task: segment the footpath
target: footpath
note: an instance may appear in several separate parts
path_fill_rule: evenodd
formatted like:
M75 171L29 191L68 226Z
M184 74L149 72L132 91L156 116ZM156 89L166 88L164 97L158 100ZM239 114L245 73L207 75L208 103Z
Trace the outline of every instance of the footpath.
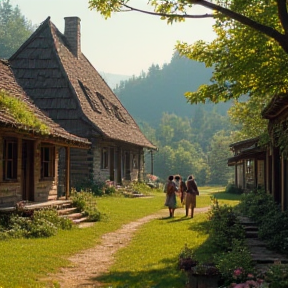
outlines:
M41 280L59 284L61 288L90 288L103 287L103 284L98 281L97 277L109 272L109 269L114 262L114 255L118 250L127 246L132 238L136 230L142 225L155 219L164 218L168 216L168 209L164 209L156 213L142 218L124 225L118 230L103 235L100 243L91 248L74 255L69 260L71 263L69 267L62 268L59 273L48 275L48 277ZM194 214L207 212L211 207L205 207L203 208L195 208ZM177 208L175 211L175 216L180 215L185 215L184 208Z
M256 268L260 272L265 272L271 264L277 263L288 264L288 258L281 254L270 250L266 248L265 242L261 241L258 237L258 228L255 222L251 221L248 217L242 217L238 217L245 230L246 238L246 244L249 249Z

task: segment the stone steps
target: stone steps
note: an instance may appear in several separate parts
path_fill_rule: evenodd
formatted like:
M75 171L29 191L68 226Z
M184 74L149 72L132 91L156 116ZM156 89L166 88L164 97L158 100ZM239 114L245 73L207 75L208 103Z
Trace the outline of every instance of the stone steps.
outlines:
M71 214L73 212L77 211L77 208L75 207L71 207L67 208L61 209L57 211L58 215L64 215Z
M77 208L72 206L72 202L68 203L65 203L67 204L63 205L57 210L59 217L65 217L71 219L72 222L77 225L78 224L82 223L88 220L88 217L84 216L83 213L77 212Z
M288 263L288 259L286 256L266 248L265 242L258 238L258 228L256 223L252 221L248 218L243 216L239 218L241 224L244 228L246 237L245 242L251 254L253 262L255 263L255 268L259 271L263 272L266 271L269 265L280 262L284 264Z
M47 208L51 208L56 209L59 216L62 217L66 217L71 219L75 224L82 223L88 220L82 213L77 213L77 208L72 206L72 202L71 200L63 199L60 199L56 200L51 200L43 202L39 202L39 203L23 201L19 202L19 204L23 210L23 212L31 213L31 211L43 209ZM7 214L16 211L16 207L14 206L10 207L0 208L0 214L3 213Z

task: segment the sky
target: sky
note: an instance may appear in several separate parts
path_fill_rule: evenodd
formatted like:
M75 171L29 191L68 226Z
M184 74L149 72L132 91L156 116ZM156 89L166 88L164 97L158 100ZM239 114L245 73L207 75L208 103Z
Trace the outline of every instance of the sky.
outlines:
M203 19L188 19L183 23L175 23L171 25L157 17L135 12L114 13L111 18L106 19L99 13L89 9L88 0L10 0L10 4L14 6L18 5L22 14L35 25L38 25L50 16L51 20L62 33L64 33L64 17L75 16L81 18L81 50L95 68L100 72L132 76L132 75L139 76L142 71L147 72L149 67L153 64L157 64L161 66L166 63L169 63L175 50L175 45L178 40L191 44L198 40L211 41L215 36L212 28L213 20L209 18ZM150 9L146 4L148 0L132 0L128 4L139 8ZM197 14L212 13L209 10L196 6L193 14Z

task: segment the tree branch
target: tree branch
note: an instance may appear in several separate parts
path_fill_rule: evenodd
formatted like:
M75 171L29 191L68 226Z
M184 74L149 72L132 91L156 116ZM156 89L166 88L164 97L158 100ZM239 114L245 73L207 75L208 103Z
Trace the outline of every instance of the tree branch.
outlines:
M287 35L282 34L275 29L274 29L270 27L259 23L243 15L237 13L233 11L218 5L211 2L207 2L206 0L188 0L189 3L194 4L200 5L207 8L214 10L245 25L258 31L276 40L284 50L287 54L288 52L288 40L286 36ZM278 11L283 5L284 4L279 2L286 2L286 0L277 0L278 6ZM286 14L286 19L287 17L287 11L285 6ZM283 18L285 18L284 15Z
M278 15L281 23L286 35L288 36L288 23L287 6L287 1L285 0L277 0L278 11Z
M190 18L212 18L216 16L212 14L210 14L195 15L183 14L170 14L160 13L152 12L135 8L123 3L122 5L127 8L131 11L134 11L138 12L155 16L165 17L169 17Z
M199 5L220 13L243 24L244 25L256 30L277 41L286 53L288 53L288 22L287 7L286 0L276 0L277 2L278 12L280 21L285 32L285 34L281 33L275 29L269 26L264 25L249 18L243 15L221 6L206 0L187 0L190 4ZM210 18L212 17L217 18L217 15L213 14L194 15L184 14L171 14L152 12L132 7L126 4L122 3L122 6L126 8L130 11L134 11L151 15L170 18Z

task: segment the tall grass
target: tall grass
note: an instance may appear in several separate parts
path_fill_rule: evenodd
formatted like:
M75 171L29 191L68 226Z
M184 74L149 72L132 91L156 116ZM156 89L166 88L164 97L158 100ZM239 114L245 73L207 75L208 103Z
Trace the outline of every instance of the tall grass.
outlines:
M165 193L151 191L153 197L147 198L104 197L97 200L97 205L101 213L105 214L104 220L95 223L93 227L82 229L76 228L69 231L61 231L55 236L43 239L17 239L6 241L0 241L0 288L42 288L47 286L42 280L48 273L55 272L61 267L69 265L68 257L84 249L92 247L100 242L101 236L106 233L119 229L122 225L163 209ZM197 247L203 243L207 237L201 226L205 221L205 215L198 215L193 219L183 219L182 215L170 220L156 220L143 226L136 235L131 244L124 250L119 251L116 264L112 268L112 278L106 278L102 280L115 284L113 287L122 287L127 281L129 287L133 287L134 283L142 283L146 285L134 287L181 287L179 286L169 286L170 280L174 283L183 283L184 277L174 268L177 255L185 243L192 243ZM224 193L216 193L222 190L212 190L207 187L200 190L200 195L197 199L197 207L210 206L210 196L215 195L221 201L235 203L237 199L230 199L236 195L228 195ZM155 286L154 283L166 283L166 286Z

